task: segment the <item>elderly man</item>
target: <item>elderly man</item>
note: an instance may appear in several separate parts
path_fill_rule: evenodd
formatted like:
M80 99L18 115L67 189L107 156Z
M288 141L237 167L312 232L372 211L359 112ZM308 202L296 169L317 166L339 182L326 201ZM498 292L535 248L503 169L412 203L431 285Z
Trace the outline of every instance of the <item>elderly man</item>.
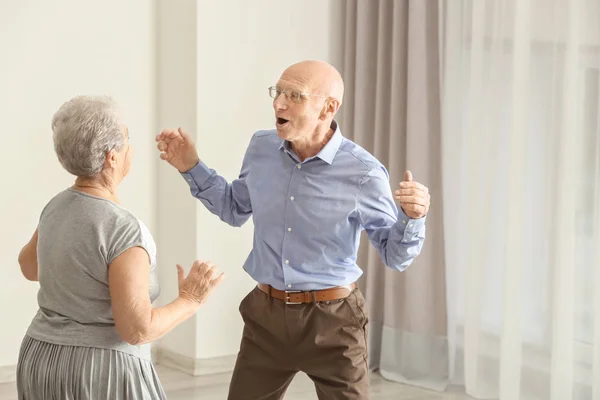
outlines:
M362 273L356 262L360 233L363 228L388 267L402 272L421 251L425 233L425 218L430 204L427 187L413 181L409 170L395 192L401 211L396 206L385 167L369 153L343 136L334 118L343 98L343 81L337 70L327 63L316 61L303 61L286 69L275 86L269 88L276 119L276 129L256 132L251 139L244 158L239 178L229 183L200 160L191 137L183 130L165 130L156 137L162 158L178 169L190 186L192 195L225 222L239 227L253 215L254 229L254 246L243 268L258 282L257 287L243 299L239 309L245 323L241 345L230 386L229 399L281 399L295 374L302 370L313 380L320 399L368 399L367 338L365 301L355 283Z

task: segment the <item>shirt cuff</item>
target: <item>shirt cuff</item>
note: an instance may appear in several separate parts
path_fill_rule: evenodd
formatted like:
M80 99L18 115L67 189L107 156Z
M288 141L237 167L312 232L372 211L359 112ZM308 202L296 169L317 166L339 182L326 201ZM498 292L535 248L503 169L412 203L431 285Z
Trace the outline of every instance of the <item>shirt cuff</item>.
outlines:
M180 173L192 190L200 191L202 186L213 176L214 171L201 161L199 161L193 168L185 172Z
M426 220L426 216L418 219L412 219L407 216L404 212L401 207L398 207L398 224L400 225L400 229L403 230L403 242L409 242L415 240L416 237L424 237L425 224Z

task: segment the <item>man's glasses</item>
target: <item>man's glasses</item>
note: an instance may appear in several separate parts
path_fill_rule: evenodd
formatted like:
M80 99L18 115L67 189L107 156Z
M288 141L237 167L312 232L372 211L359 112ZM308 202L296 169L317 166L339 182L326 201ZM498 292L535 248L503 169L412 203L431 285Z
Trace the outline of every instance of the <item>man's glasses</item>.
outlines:
M298 103L303 101L309 96L313 96L317 97L326 98L327 96L296 91L290 90L283 90L274 86L272 86L268 88L269 90L269 96L274 99L277 99L283 93L287 99L293 102Z

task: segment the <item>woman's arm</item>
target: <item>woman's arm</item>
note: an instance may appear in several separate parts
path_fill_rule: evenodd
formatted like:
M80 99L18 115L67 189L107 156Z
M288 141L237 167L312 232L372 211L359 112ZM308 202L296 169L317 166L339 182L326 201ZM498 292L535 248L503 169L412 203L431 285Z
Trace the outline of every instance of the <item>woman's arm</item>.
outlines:
M149 296L150 263L148 255L145 250L140 247L134 247L127 250L117 257L109 267L109 286L114 320L116 329L122 339L133 345L139 345L151 342L160 338L193 315L215 287L222 281L223 275L216 277L214 265L196 261L187 277L184 278L183 268L178 265L179 289L179 297L164 307L153 308Z
M38 229L36 229L31 239L21 250L18 257L18 261L23 275L27 279L31 281L38 281L38 270L37 253L38 233Z

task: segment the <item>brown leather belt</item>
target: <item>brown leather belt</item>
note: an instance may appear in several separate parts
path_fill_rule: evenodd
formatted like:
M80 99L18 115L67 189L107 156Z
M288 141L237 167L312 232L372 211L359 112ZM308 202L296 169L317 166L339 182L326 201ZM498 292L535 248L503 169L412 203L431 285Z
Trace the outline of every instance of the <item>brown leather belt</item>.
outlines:
M310 291L282 291L274 288L270 285L259 283L257 286L260 290L274 298L284 301L287 304L298 304L327 301L333 301L348 297L351 292L357 287L355 283L345 286L341 286L322 290Z

